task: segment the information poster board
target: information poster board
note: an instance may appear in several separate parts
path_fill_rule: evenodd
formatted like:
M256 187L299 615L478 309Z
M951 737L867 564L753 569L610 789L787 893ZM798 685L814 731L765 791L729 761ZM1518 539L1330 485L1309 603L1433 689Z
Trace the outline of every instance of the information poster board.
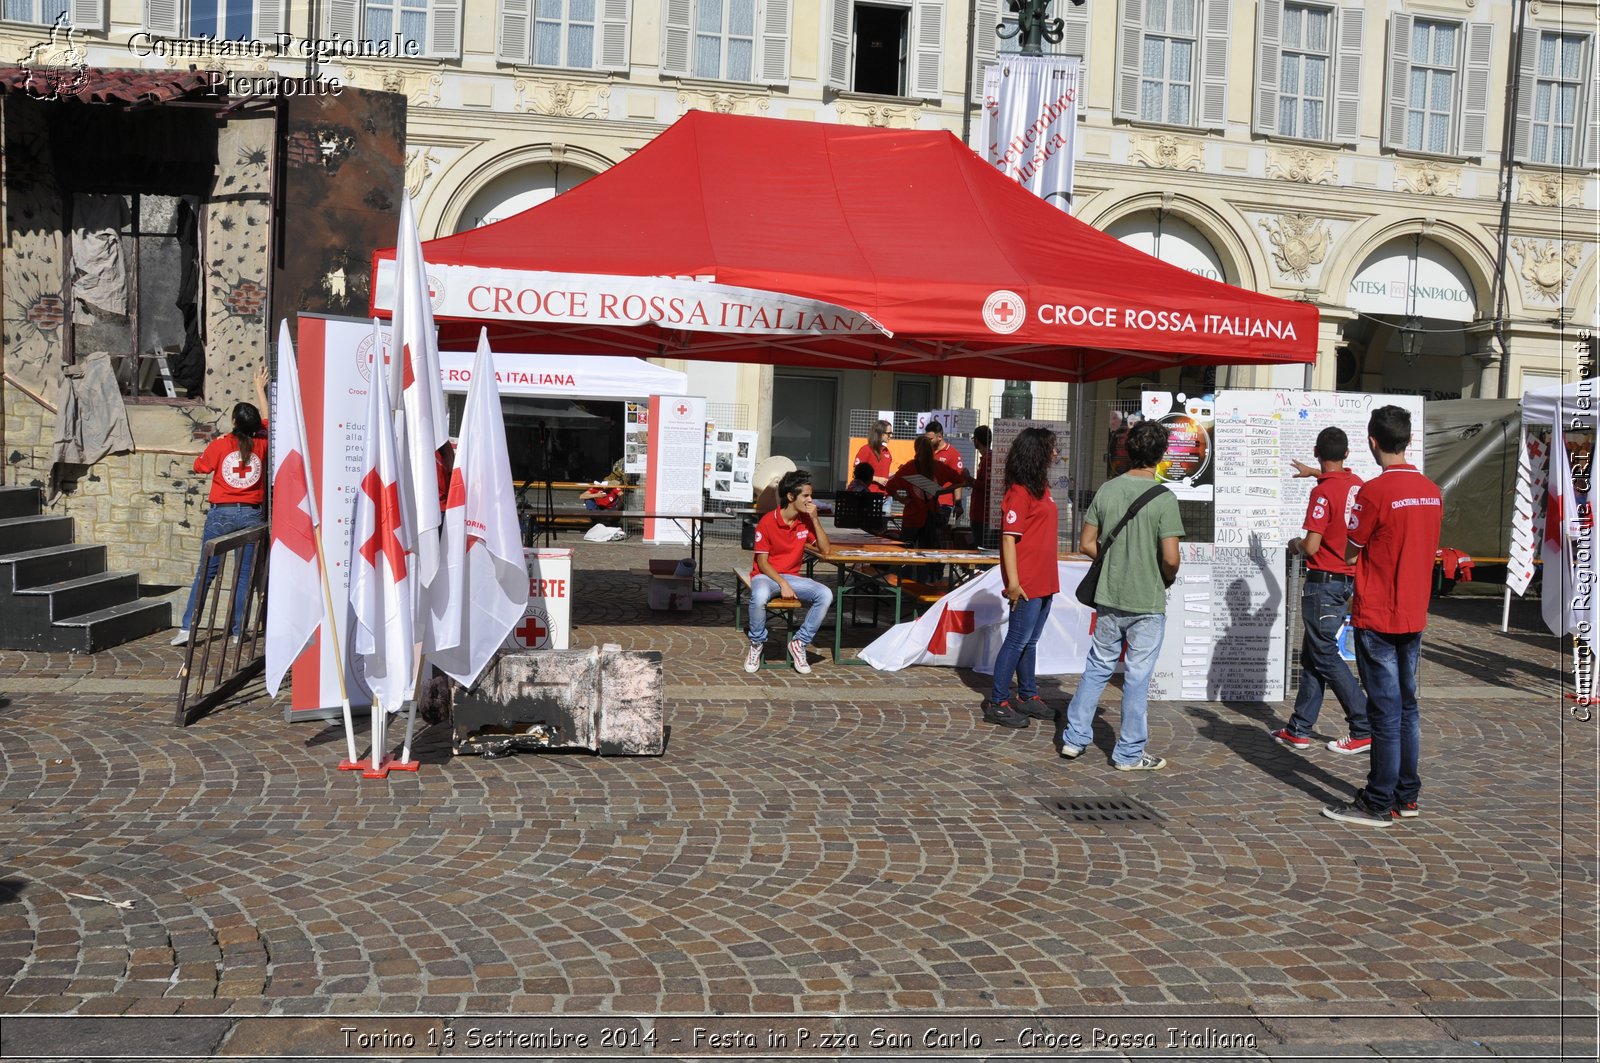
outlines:
M297 357L311 469L317 494L330 594L336 606L348 601L353 513L366 442L365 415L374 332L370 320L299 315ZM325 719L340 715L339 660L334 651L335 642L321 626L293 665L290 676L290 702L285 719ZM370 705L370 695L349 663L349 609L335 608L334 627L338 646L345 649L344 680L352 705ZM380 327L381 364L388 359L389 328Z
M748 503L752 497L752 478L754 473L757 432L719 428L708 422L706 433L705 472L705 487L713 499Z
M705 446L705 398L690 396L650 396L648 411L648 444L651 462L647 476L646 511L668 515L692 515L703 513L703 485ZM644 536L647 543L688 543L692 521L646 518Z
M1207 543L1186 541L1180 544L1180 571L1177 581L1168 592L1165 633L1151 682L1150 696L1156 700L1179 701L1207 700L1212 662L1212 649L1215 639L1212 622L1213 605L1211 564L1213 547Z
M629 401L625 403L624 440L624 472L628 474L644 474L648 469L649 425L649 407L647 403Z
M1058 507L1058 542L1068 549L1076 549L1076 542L1069 542L1072 534L1070 455L1072 437L1070 424L1060 421L998 418L991 424L991 454L989 466L990 482L985 523L992 528L1000 528L1000 506L1004 496L1004 471L1011 444L1023 430L1032 427L1044 428L1055 433L1059 454L1049 476L1049 490Z

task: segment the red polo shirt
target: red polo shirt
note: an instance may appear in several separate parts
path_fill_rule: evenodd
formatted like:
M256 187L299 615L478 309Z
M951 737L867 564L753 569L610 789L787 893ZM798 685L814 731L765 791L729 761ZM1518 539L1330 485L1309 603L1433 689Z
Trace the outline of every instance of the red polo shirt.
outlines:
M964 473L964 466L960 451L953 445L946 443L943 447L935 452L934 457L936 461L952 470L957 476L949 482L959 484L962 478L960 474ZM954 504L954 491L948 491L939 493L937 504L941 506L950 506Z
M1006 490L1001 507L1001 533L1016 538L1017 568L1018 581L1024 593L1032 600L1059 592L1059 576L1057 562L1058 509L1047 487L1041 497L1035 498L1026 487L1014 484Z
M927 524L930 509L937 504L903 478L912 475L917 475L918 471L914 461L903 464L887 485L889 493L903 490L908 494L901 515L901 526L904 531L918 530ZM942 486L959 483L960 477L946 465L935 461L932 479ZM940 494L938 498L945 498L945 494Z
M870 445L864 443L855 456L855 464L868 463L873 467L873 476L888 479L892 474L892 456L887 445L883 449L883 453L881 458L874 454ZM868 489L875 493L882 494L886 493L884 485L878 484L875 479Z
M1322 544L1317 554L1307 559L1307 569L1350 576L1355 573L1355 565L1344 560L1349 522L1357 494L1364 482L1349 469L1320 475L1310 497L1303 527L1308 534L1316 533L1322 535Z
M1426 627L1433 569L1442 523L1442 498L1438 487L1410 464L1390 465L1376 478L1360 488L1348 522L1348 540L1362 550L1356 570L1351 626L1387 634L1419 633Z
M808 514L798 513L793 523L785 523L781 515L781 509L775 509L764 515L757 524L754 549L756 556L766 552L773 569L782 575L799 575L804 548L815 539L815 529ZM761 574L760 566L753 561L751 575Z

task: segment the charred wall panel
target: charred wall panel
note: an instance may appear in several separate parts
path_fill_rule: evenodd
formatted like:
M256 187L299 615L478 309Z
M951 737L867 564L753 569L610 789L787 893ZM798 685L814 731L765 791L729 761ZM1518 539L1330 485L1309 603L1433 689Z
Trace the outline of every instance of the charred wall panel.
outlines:
M395 245L404 171L406 102L404 95L347 88L338 96L289 97L285 102L286 116L282 139L284 158L279 250L274 278L272 321L301 312L363 317L368 313L371 257L375 250Z

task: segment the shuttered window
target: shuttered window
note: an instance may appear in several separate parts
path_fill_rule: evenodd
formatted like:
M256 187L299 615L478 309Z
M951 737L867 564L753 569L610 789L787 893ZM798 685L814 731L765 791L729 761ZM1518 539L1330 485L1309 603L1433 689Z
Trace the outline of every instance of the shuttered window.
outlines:
M11 21L48 25L53 24L68 11L68 0L4 0L4 19Z
M424 54L427 50L428 7L427 0L366 0L364 36L371 41L396 41L403 54Z
M1459 79L1461 28L1459 24L1416 19L1412 31L1404 145L1407 149L1447 154L1453 151L1453 132Z
M692 75L700 78L734 81L754 81L756 0L696 0L693 42Z
M583 69L592 69L595 65L597 11L596 0L535 0L533 34L532 61L534 65Z
M1289 3L1284 6L1279 64L1277 134L1284 136L1320 140L1326 137L1327 102L1332 61L1331 52L1331 9L1312 5Z
M1524 49L1532 49L1532 63L1524 56L1524 76L1519 87L1519 118L1517 134L1519 154L1527 162L1567 167L1577 165L1582 117L1585 107L1593 105L1583 97L1591 40L1585 35L1545 31L1527 43ZM1525 76L1531 64L1532 77ZM1526 107L1520 105L1525 97Z
M1139 86L1138 116L1143 121L1175 125L1190 125L1193 119L1198 27L1196 16L1197 0L1146 0Z
M461 52L461 0L327 0L325 28L329 35L366 43L375 48L388 46L393 55L459 59Z

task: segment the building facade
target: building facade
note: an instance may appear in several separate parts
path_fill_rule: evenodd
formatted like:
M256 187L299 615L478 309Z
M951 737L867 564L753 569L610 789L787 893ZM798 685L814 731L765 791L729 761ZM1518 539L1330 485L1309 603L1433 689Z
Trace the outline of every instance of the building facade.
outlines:
M1435 398L1499 396L1573 376L1578 331L1595 326L1600 103L1596 0L1089 0L1057 0L1063 40L1046 49L1082 58L1074 215L1171 263L1253 290L1312 302L1322 310L1317 365L1250 370L1170 371L1163 380L1098 384L1096 398L1125 396L1152 382L1198 391L1218 386L1285 386L1423 394ZM982 68L1016 46L995 36L1006 6L998 0L231 0L3 0L0 49L29 56L62 14L94 65L227 70L233 90L272 89L273 77L321 77L408 98L405 180L426 239L483 224L530 207L621 161L690 108L891 128L943 129L973 141ZM798 458L844 482L846 420L853 409L996 408L1003 381L675 362L696 394L745 412L744 422L782 449L815 439ZM1066 386L1041 382L1032 388L1043 409L1060 410ZM1502 225L1501 160L1507 147L1514 161ZM1512 51L1517 23L1525 25L1520 59Z

